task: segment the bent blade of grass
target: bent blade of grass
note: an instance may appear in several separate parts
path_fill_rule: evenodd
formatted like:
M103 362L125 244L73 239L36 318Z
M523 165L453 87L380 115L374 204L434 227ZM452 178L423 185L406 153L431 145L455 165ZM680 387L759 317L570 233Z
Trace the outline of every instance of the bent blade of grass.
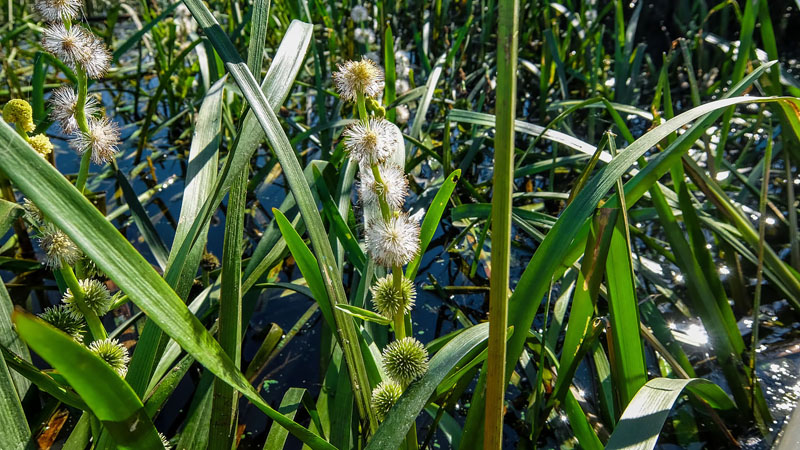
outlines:
M718 409L728 409L733 408L733 404L724 392L718 386L707 380L697 378L691 379L679 379L657 378L650 381L641 388L624 412L609 440L606 449L615 450L621 449L630 450L652 450L655 446L664 423L672 407L683 391L687 389L695 393L714 407Z
M128 384L107 363L67 335L32 315L18 309L13 314L13 319L18 331L28 345L62 375L78 393L112 436L118 448L129 449L153 449L162 445L156 429L147 414L141 401ZM102 384L96 381L103 380Z
M426 405L429 398L439 384L456 364L468 353L488 338L488 323L472 326L459 334L449 342L431 358L428 371L422 378L410 384L402 395L391 409L366 447L367 450L398 448L404 440L407 432L415 422L417 417Z
M7 175L20 191L33 201L100 269L108 275L151 320L208 369L241 392L256 406L313 448L326 449L331 447L327 442L296 423L279 414L264 401L222 351L218 344L167 283L133 247L71 183L37 153L6 123L0 123L0 139L7 144L0 146L0 169Z
M541 126L525 122L520 120L515 120L515 130L520 133L536 136L540 135L545 139L564 145L580 152L592 156L595 152L597 148L581 140L558 131L551 130ZM451 121L471 124L489 127L494 127L496 120L494 115L483 113L455 109L449 112L448 117ZM603 152L599 158L605 162L610 162L612 158L608 152Z
M34 384L42 391L46 392L66 405L83 410L89 409L85 402L67 386L56 380L47 373L43 372L28 361L24 360L9 350L5 347L0 346L0 350L7 365L15 371L29 380Z
M318 260L319 269L332 304L347 303L341 276L318 209L293 149L276 116L272 106L268 101L233 45L204 3L198 0L183 0L210 40L247 100L281 164L287 181L295 198L304 221ZM338 341L342 344L348 369L361 418L368 423L371 431L377 429L377 419L371 407L371 398L370 385L365 366L358 344L358 336L351 319L339 310L332 310L338 328L342 332L336 334ZM242 163L249 164L249 154L248 159Z
M792 101L788 98L773 98L759 99L747 97L735 97L714 101L685 112L651 130L619 153L613 161L599 171L567 207L534 254L523 273L510 300L509 312L510 324L520 330L529 330L539 306L541 298L549 287L550 275L559 268L571 249L570 244L586 225L586 221L598 203L625 172L646 152L672 133L685 125L705 116L704 120L700 120L627 183L625 193L628 206L636 202L652 184L656 183L675 161L722 113L721 109L733 105L757 101L773 102ZM470 421L470 415L483 410L483 388L486 376L482 374L468 413L464 442L482 442L482 427L474 415ZM509 340L506 365L507 380L522 352L525 333L517 333ZM768 65L758 68L728 92L731 96L738 95L761 75ZM607 208L617 205L615 196L606 203Z

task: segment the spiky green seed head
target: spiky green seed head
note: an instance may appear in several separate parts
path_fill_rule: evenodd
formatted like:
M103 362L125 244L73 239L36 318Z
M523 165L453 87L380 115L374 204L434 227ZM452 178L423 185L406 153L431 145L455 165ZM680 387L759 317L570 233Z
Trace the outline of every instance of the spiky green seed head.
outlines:
M82 255L81 251L65 233L52 224L47 224L40 229L39 242L40 246L45 253L45 264L54 269L60 269L64 264L72 266Z
M381 382L372 392L372 405L379 420L384 420L389 411L399 398L403 391L399 383L390 380Z
M98 279L108 278L106 274L98 267L94 261L87 257L81 259L80 263L83 267L83 273L89 278L100 278Z
M394 285L393 274L388 275L379 279L371 289L373 296L372 300L376 310L386 317L391 318L401 312L404 314L410 312L415 303L416 291L413 283L408 279L403 277L401 282L400 289L396 289Z
M38 316L51 325L69 335L77 342L82 343L85 326L83 319L74 316L66 305L59 305L47 308Z
M25 131L30 132L34 130L35 126L32 119L32 107L27 101L20 99L12 99L3 107L3 117L6 122L13 123L20 127Z
M109 310L113 300L111 294L102 282L92 279L79 280L79 284L84 293L84 301L86 305L99 316L106 314ZM82 314L75 300L74 294L68 288L62 299L63 303L67 306L72 314L76 317L82 317Z
M407 337L390 343L384 350L383 355L383 367L386 373L393 379L405 385L423 376L428 371L428 353L423 344L413 337Z
M126 376L127 370L127 365L129 361L129 354L127 348L121 344L117 339L108 338L103 340L94 341L89 346L89 350L104 361L122 377Z
M23 202L23 208L25 211L25 215L27 219L35 225L38 226L42 223L43 219L43 215L41 211L31 200L26 198Z

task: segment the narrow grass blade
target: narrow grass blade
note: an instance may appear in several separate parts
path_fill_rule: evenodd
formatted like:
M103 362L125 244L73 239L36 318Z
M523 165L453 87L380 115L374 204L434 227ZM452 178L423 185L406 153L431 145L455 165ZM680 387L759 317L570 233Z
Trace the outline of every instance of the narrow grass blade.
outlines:
M164 270L166 267L168 259L168 252L165 245L159 236L146 211L138 199L131 185L123 173L117 167L115 170L116 178L122 192L124 198L130 209L133 220L140 232L144 241L147 245L160 268ZM115 166L117 164L111 163Z
M495 138L491 225L492 240L491 253L492 266L490 282L489 317L489 341L488 346L485 418L486 428L485 449L501 449L503 442L503 418L505 414L505 394L506 388L505 369L511 253L512 198L514 187L515 118L516 114L519 0L500 0L498 5L497 62L497 97L496 108L497 114Z
M11 450L21 449L25 448L31 436L24 410L21 404L13 379L4 359L0 359L0 427L4 430L0 434L0 447Z
M383 316L372 311L361 308L351 305L336 305L336 308L358 319L369 321L383 325L390 325L393 321Z
M30 355L27 347L14 330L11 318L13 310L13 303L5 286L0 278L0 346L6 348L22 360L30 362ZM24 398L30 385L30 381L21 374L13 370L9 373L15 385L16 393L19 398ZM0 226L0 233L4 234L10 225L10 222L4 230ZM5 204L12 205L8 202L0 203L0 209ZM14 212L19 211L15 207ZM0 218L2 218L2 213L0 213Z
M301 405L304 395L306 395L306 389L293 387L288 389L284 395L278 410L282 414L290 419L294 419ZM270 429L263 447L264 450L279 450L284 448L288 434L285 429L273 425Z
M289 221L280 210L273 208L273 213L286 243L291 252L313 295L313 299L319 304L324 317L329 326L333 328L336 323L333 317L333 308L324 285L323 279L318 267L318 263L316 258Z
M245 210L247 199L247 184L249 172L246 167L234 180L230 189L224 236L220 294L218 320L218 339L220 346L232 360L238 369L240 364L243 327L242 322L242 250L244 231ZM209 431L209 449L227 450L231 447L238 407L238 393L221 379L214 378L214 396L211 413L211 427Z
M611 329L611 349L610 356L615 389L619 397L620 408L624 408L632 399L641 386L647 381L646 365L644 359L644 351L639 333L639 320L637 296L627 233L628 221L618 220L614 227L605 268L609 302Z

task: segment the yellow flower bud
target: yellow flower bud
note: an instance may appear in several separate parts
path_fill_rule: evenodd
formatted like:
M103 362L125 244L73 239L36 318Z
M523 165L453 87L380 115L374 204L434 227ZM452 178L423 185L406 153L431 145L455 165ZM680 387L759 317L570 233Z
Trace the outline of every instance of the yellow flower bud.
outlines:
M3 117L7 122L15 124L24 130L29 132L34 130L35 128L32 118L32 109L30 105L27 101L20 99L12 99L3 107Z
M28 143L43 157L44 157L51 153L53 149L53 146L48 137L44 134L38 134L28 139Z

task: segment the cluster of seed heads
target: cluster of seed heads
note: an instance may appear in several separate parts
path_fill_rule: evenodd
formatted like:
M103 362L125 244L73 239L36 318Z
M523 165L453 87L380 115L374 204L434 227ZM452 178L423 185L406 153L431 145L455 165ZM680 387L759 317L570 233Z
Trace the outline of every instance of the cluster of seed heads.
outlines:
M348 127L343 134L348 155L360 167L359 199L366 209L382 211L379 216L374 215L366 224L364 240L369 254L377 265L393 269L391 274L377 280L371 289L375 309L383 316L394 319L395 324L399 324L414 306L416 292L412 281L404 277L398 281L393 277L420 252L420 230L417 219L409 216L403 209L408 189L408 182L403 169L392 160L396 152L403 153L403 135L397 126L383 118L383 109L376 100L383 90L384 77L381 69L372 61L366 58L359 61L350 61L341 65L332 78L342 100L356 103L362 120ZM372 392L372 403L379 420L383 419L401 395L405 386L423 376L428 371L428 354L423 344L413 337L405 337L389 344L383 351L383 367L389 379L380 383ZM353 19L364 19L365 11L353 8ZM363 115L368 106L378 113L368 119ZM396 336L405 334L396 329Z
M43 19L49 23L43 32L42 47L67 65L89 78L98 79L103 77L109 69L112 57L104 42L88 29L71 21L78 19L83 6L81 0L36 0L34 7ZM118 149L120 135L118 125L103 115L97 116L101 111L97 101L85 95L82 100L71 86L63 86L54 91L49 100L52 107L51 117L67 135L72 135L70 146L80 153L90 152L92 161L98 164L106 163L113 159ZM81 124L75 112L82 108L85 124ZM84 90L86 81L78 79Z
M48 155L53 151L53 146L48 137L44 134L36 134L29 137L29 133L33 132L36 128L33 119L33 113L32 108L27 101L20 99L11 99L2 109L3 119L7 122L15 125L19 134L43 157Z

